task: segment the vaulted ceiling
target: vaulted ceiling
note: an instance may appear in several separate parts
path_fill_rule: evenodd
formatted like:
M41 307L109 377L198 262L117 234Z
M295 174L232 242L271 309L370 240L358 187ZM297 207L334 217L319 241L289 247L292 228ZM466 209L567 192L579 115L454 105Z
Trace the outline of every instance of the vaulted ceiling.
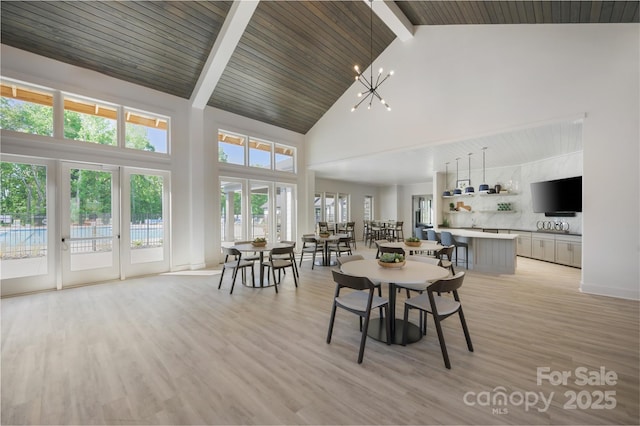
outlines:
M225 20L230 19L233 1L12 1L2 0L1 5L1 40L4 44L187 99L192 99L210 56L223 37L227 37L238 23L232 20L230 29L224 27ZM313 126L354 81L353 64L366 68L370 62L370 9L364 1L260 1L232 49L212 92L206 94L208 105L304 134ZM635 1L396 1L391 5L410 30L413 25L573 23L579 24L639 22L639 3ZM393 25L373 14L373 59L395 39L398 31Z

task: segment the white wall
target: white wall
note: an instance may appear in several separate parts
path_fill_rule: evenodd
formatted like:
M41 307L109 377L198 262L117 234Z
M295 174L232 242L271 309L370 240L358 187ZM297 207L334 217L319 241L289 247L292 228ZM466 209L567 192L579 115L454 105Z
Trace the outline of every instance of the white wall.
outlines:
M585 115L583 131L584 158L583 191L583 278L581 288L586 292L638 299L640 295L640 228L639 125L640 26L636 24L422 26L417 28L414 39L404 43L396 39L376 61L376 65L394 69L397 73L385 84L384 95L393 107L391 114L380 107L354 115L348 112L357 90L351 87L307 134L309 165L355 156L363 148L353 140L366 140L368 152L379 152L425 144L435 144L505 131ZM601 242L611 240L613 234L616 240L616 250L602 250ZM622 199L625 209L612 210Z

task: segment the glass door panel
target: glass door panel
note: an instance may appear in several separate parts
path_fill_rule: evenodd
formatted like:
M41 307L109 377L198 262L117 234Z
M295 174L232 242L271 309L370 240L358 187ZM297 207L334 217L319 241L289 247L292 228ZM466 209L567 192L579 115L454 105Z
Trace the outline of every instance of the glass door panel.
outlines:
M123 216L122 251L123 273L126 276L155 273L168 271L170 267L169 257L170 253L170 221L168 216L170 172L125 168L123 174Z
M62 278L63 286L119 278L119 238L120 234L118 192L118 169L106 170L100 166L65 163L62 166L63 185L62 194Z
M260 237L269 239L270 235L269 217L270 193L270 188L271 184L268 182L250 181L250 205L251 221L250 238L252 239Z
M22 157L3 155L0 170L0 239L0 267L2 282L2 295L6 295L55 288L54 226L55 222L52 205L53 196L52 171L54 167L49 165L47 161Z

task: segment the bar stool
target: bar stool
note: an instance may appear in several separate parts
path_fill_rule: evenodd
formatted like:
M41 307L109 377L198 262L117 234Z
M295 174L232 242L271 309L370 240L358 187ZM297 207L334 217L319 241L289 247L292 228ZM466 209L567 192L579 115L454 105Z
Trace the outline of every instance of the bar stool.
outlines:
M454 245L456 254L455 259L455 265L458 266L458 248L460 247L465 249L465 268L468 269L468 243L463 243L456 241L452 234L448 231L444 231L440 233L441 245L445 246L449 246Z

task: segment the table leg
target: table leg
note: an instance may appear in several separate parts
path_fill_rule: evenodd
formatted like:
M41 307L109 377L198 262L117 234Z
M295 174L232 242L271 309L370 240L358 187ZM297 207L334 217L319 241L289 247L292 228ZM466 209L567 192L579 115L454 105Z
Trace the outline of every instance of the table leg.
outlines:
M389 291L389 317L391 321L390 327L391 331L391 344L402 344L402 332L404 324L403 319L395 318L395 308L397 289L396 285L392 283L388 283ZM367 335L376 340L387 343L386 327L383 318L375 318L370 321ZM420 327L412 323L408 323L408 330L407 343L413 343L419 341L422 337Z
M260 259L260 278L259 276L260 282L260 287L264 287L264 269L263 265L264 257L264 251L260 251L259 253Z

